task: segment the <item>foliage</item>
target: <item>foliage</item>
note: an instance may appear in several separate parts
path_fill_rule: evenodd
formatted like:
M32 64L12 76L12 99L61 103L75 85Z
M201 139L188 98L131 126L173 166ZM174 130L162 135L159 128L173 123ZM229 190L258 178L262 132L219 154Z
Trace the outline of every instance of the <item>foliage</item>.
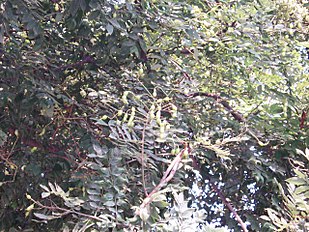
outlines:
M1 197L0 228L4 230L63 231L128 231L132 230L181 231L210 231L215 224L214 231L222 231L225 227L240 230L267 231L308 226L307 191L308 164L307 150L303 152L309 143L307 118L308 108L309 84L307 47L309 22L308 6L302 0L202 1L147 0L133 1L93 0L34 0L12 0L0 2L0 171Z
M268 216L262 216L265 220L272 221L275 226L277 227L277 231L281 231L285 230L292 231L305 231L309 226L307 220L309 213L309 206L308 197L309 191L308 172L309 150L308 148L305 152L298 150L298 154L299 154L305 157L307 161L307 165L301 162L293 161L293 165L295 165L294 172L296 176L287 179L287 195L284 191L282 187L279 183L280 191L283 196L284 205L287 212L283 215L278 215L281 214L271 209L267 209Z

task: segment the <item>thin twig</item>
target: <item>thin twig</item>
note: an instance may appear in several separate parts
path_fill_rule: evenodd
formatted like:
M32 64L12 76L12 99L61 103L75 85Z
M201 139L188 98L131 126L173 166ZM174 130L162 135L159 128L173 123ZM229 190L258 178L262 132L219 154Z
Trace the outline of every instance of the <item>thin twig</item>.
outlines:
M143 187L145 195L148 197L148 193L146 188L145 177L145 172L144 155L145 153L144 150L145 134L146 126L147 121L144 125L142 133L141 150L141 163L142 179Z
M13 153L17 143L19 139L19 135L17 133L16 138L10 151L8 157L7 155L7 160L10 158Z
M42 208L47 209L53 211L57 210L65 212L63 213L66 214L73 214L77 215L91 219L98 221L99 221L103 222L104 220L102 218L87 214L72 210L66 209L67 208L63 208L56 206L47 206L42 204L42 203L31 198L30 200ZM109 217L113 220L115 220L115 218L110 215L106 215Z

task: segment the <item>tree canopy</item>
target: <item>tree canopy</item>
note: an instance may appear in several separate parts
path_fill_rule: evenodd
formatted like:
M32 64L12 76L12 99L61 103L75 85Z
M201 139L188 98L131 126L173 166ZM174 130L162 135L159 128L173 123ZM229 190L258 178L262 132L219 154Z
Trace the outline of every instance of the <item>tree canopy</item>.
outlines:
M309 229L309 148L307 115L309 110L309 42L309 3L303 0L208 0L161 0L3 0L0 4L0 219L0 229L7 231L213 231L305 231Z

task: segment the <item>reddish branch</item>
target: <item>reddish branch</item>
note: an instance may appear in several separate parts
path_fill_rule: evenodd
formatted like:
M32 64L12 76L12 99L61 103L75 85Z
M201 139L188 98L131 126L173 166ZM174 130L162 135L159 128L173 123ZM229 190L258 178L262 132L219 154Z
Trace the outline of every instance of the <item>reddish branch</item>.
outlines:
M64 151L65 151L65 148L57 145L49 144L44 144L38 140L27 137L26 135L21 134L20 133L19 138L21 142L24 146L35 147L43 151L47 151L51 158L52 157L63 159L69 162L70 163L75 163L77 162L68 157L64 156L58 155L59 152ZM8 130L11 135L13 136L16 129L12 128L9 128Z
M234 208L227 200L223 194L214 183L210 182L212 188L217 194L220 198L221 200L224 204L230 211L233 214L240 225L244 232L246 232L248 231L245 224L240 217Z
M63 149L59 147L54 145L44 145L40 142L34 139L30 138L25 135L22 134L18 136L20 136L20 140L22 144L28 146L33 147L37 147L38 149L45 150L49 152L56 153L61 151ZM9 128L8 131L13 136L16 129L12 128Z
M203 92L198 92L187 95L187 97L189 97L204 96L212 98L221 103L225 108L227 110L231 113L235 120L236 120L239 122L245 122L245 118L238 112L233 109L228 103L227 101L220 96L216 94L207 93ZM185 72L180 64L173 60L170 61L183 73L184 78L188 80L192 80L192 77L186 72ZM188 50L184 51L183 49L183 52L191 52Z
M237 111L232 108L227 101L220 96L216 94L207 93L203 92L195 92L197 93L193 93L186 96L191 97L203 96L207 97L212 98L218 102L222 105L223 105L225 109L231 113L235 120L237 120L239 122L245 122L245 118Z
M298 120L300 121L299 128L302 129L305 127L305 123L307 118L307 112L304 110L303 109L301 116L302 117Z
M226 198L224 195L216 185L209 179L208 179L210 184L212 188L216 193L219 197L223 203L229 210L234 216L240 225L243 231L246 232L248 231L246 225L236 211L232 205ZM202 176L202 172L203 173L198 161L194 156L190 154L190 158L192 159L193 164L193 168L198 171L199 171Z
M173 178L175 174L178 169L180 163L182 159L182 158L186 152L189 153L188 146L186 143L185 146L180 152L174 159L169 166L162 177L160 182L152 191L144 200L140 207L140 208L144 208L150 203L151 203L154 198L156 193Z
M140 207L140 209L144 208L153 201L154 198L156 193L160 191L160 189L172 179L178 169L180 163L185 152L189 155L193 162L193 167L202 174L202 171L198 161L197 161L195 157L191 155L191 150L187 143L184 148L174 159L165 172L160 182L144 200ZM240 217L234 208L228 201L224 195L214 183L209 180L210 184L212 188L217 194L223 203L229 210L234 216L240 225L244 232L248 231L245 224Z
M74 69L78 69L83 68L85 64L94 63L95 63L94 58L90 56L87 56L83 57L81 61L75 62L76 63L61 66L57 69L62 70L64 70L72 68Z
M180 81L179 82L179 83L182 82L183 79L186 79L190 81L192 80L192 77L186 72L185 72L180 64L173 60L171 60L172 63L180 70L181 70L182 73L184 78Z

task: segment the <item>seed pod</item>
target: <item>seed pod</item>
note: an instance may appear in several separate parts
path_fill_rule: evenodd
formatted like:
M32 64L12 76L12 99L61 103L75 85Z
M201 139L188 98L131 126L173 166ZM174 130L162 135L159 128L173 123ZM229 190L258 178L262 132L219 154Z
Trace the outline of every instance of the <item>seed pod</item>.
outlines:
M163 123L161 123L160 128L160 134L164 134L165 130L165 124Z
M129 121L127 125L127 126L131 128L134 127L134 121Z
M167 102L171 100L171 98L167 97L166 96L163 100L163 101L167 101Z
M134 121L135 113L136 110L134 106L133 108L132 106L131 113L130 117L128 121L128 125L129 127L133 127L134 126L134 122L132 121Z
M118 109L117 116L120 117L123 115L123 110L121 108L119 111Z
M122 118L122 123L125 123L126 122L128 117L128 113L125 113L123 119Z
M183 153L183 157L184 159L188 159L189 155L188 151L186 148Z
M125 91L123 94L122 99L123 103L127 105L128 103L127 97L129 93L129 91Z
M172 104L171 115L174 119L175 118L177 117L177 107L176 106Z
M153 103L150 108L150 111L154 111L155 109L155 105Z
M144 71L141 67L138 71L138 75L141 76L144 74Z
M158 110L156 113L156 121L158 125L161 125L161 110Z
M154 88L153 93L153 97L157 97L157 93L156 88Z

